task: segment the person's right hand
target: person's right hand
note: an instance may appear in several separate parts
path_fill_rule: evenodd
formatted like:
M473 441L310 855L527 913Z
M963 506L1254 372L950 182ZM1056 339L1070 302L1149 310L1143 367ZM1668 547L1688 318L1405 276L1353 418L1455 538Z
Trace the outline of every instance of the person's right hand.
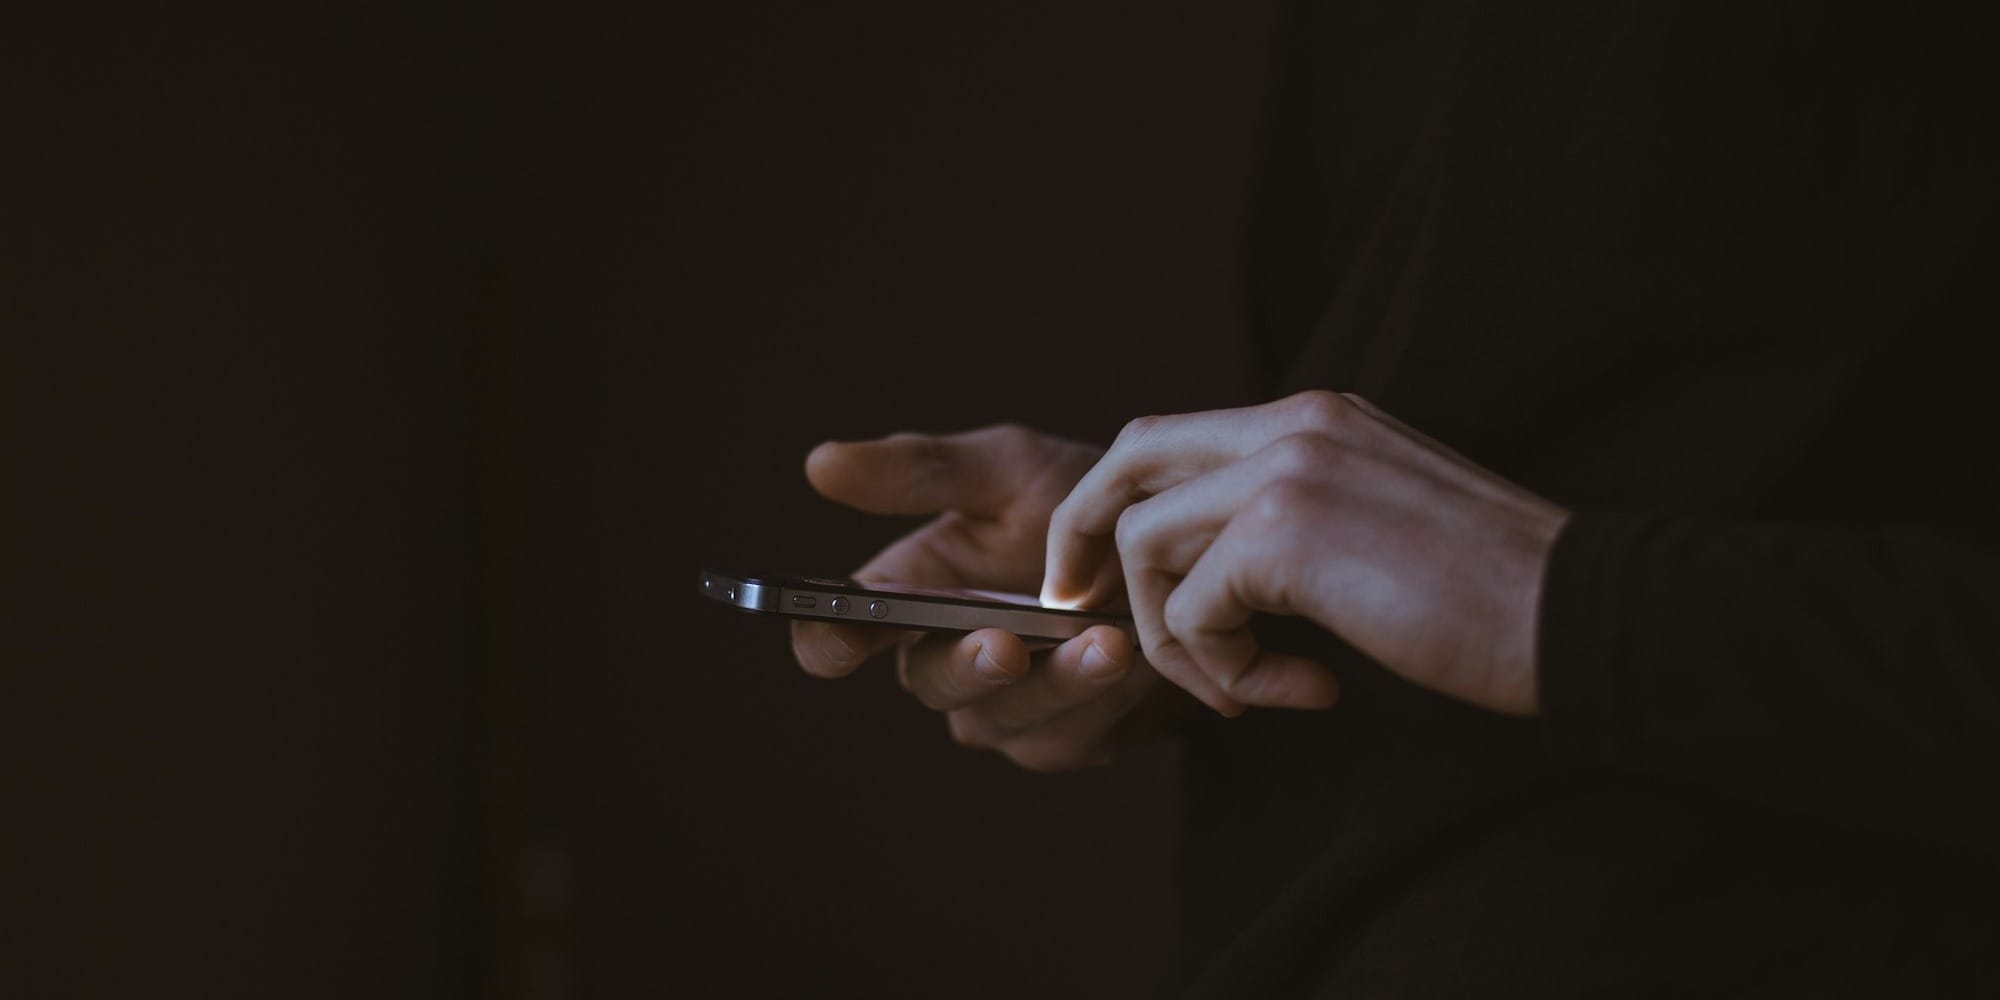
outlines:
M964 745L996 749L1029 770L1058 770L1105 762L1122 746L1162 736L1194 702L1173 685L1162 682L1125 633L1111 626L1096 626L1059 646L1032 654L1016 635L991 628L961 636L929 635L875 626L795 621L792 631L794 654L806 672L823 677L844 677L869 657L893 645L898 648L898 673L904 686L927 706L946 713L953 737ZM925 526L899 539L854 573L855 580L1036 593L1041 584L1050 514L1098 459L1101 450L1005 424L954 435L899 434L870 442L821 444L806 459L806 476L826 497L873 514L938 516Z

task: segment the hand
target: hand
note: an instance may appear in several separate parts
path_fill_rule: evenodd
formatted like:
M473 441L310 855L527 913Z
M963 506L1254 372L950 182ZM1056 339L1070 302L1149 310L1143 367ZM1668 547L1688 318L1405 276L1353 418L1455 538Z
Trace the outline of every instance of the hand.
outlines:
M821 677L843 677L875 653L896 645L900 680L923 704L946 713L953 736L965 745L993 748L1032 770L1053 770L1103 762L1120 746L1158 736L1170 727L1187 700L1139 657L1126 633L1110 626L1098 626L1055 648L1031 655L1018 636L994 628L959 636L928 635L872 626L797 621L792 632L795 657L807 672ZM927 525L898 540L853 574L856 579L939 587L1035 591L1041 576L1050 513L1102 453L1097 449L1007 425L946 436L901 434L870 442L822 444L807 457L806 476L823 496L875 514L938 516Z
M1145 654L1164 676L1190 691L1212 687L1247 705L1317 708L1332 705L1339 688L1328 668L1300 657L1261 649L1247 629L1253 612L1306 616L1409 681L1496 711L1529 716L1537 711L1535 635L1543 566L1569 513L1453 453L1356 397L1314 390L1258 407L1135 420L1052 515L1043 601L1083 605L1105 598L1102 568L1117 558Z

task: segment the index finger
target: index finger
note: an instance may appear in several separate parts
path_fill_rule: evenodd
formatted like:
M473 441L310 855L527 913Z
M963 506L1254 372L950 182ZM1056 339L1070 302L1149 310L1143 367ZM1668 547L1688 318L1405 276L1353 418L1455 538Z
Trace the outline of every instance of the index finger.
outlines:
M1230 525L1168 597L1163 611L1167 629L1186 652L1195 669L1232 698L1246 705L1297 708L1327 708L1339 698L1339 681L1327 667L1301 656L1262 648L1248 627L1254 612L1292 613L1279 584L1265 576L1273 564L1268 539L1254 535L1254 526L1240 520Z
M1312 391L1253 407L1136 420L1127 426L1104 457L1080 480L1051 516L1042 602L1067 607L1094 596L1093 587L1111 550L1110 539L1121 513L1128 507L1182 481L1257 452L1278 439L1303 432L1328 432L1360 411L1353 402L1330 392Z

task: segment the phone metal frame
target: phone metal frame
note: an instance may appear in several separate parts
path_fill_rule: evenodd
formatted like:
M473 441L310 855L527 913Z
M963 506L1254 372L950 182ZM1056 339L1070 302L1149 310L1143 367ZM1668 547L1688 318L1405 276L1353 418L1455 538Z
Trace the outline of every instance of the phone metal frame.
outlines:
M931 631L969 632L985 628L1001 628L1027 640L1064 641L1098 625L1112 625L1137 638L1135 626L1129 616L1028 606L976 598L912 593L848 582L781 576L734 576L703 569L697 586L702 595L740 610L798 618Z

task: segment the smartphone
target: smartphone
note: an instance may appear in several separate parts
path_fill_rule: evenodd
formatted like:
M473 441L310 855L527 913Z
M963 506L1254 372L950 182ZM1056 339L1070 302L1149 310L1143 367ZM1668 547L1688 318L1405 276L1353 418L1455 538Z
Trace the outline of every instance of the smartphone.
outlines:
M890 583L858 583L850 580L779 576L736 576L703 569L698 583L701 595L745 611L806 619L888 626L893 628L963 633L991 627L1007 630L1026 640L1061 642L1097 625L1112 625L1137 638L1134 623L1128 616L1045 607L1032 596L979 590L949 590Z

